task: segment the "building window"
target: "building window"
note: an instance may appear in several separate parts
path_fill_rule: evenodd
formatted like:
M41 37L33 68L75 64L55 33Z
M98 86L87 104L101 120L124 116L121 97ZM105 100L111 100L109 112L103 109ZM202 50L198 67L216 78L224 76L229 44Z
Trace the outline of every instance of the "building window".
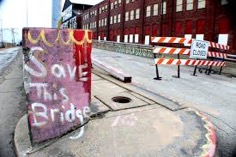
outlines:
M117 21L117 16L115 14L114 19L114 25Z
M130 3L129 2L129 0L126 0L126 4Z
M111 15L110 20L110 24L113 24L113 17Z
M121 14L118 14L118 18L117 22L120 23L121 19Z
M104 26L108 25L107 24L107 18L105 18L104 22Z
M153 16L159 15L158 14L158 4L155 4L153 10Z
M224 5L228 4L228 0L221 0L221 5Z
M162 4L163 9L162 10L162 14L166 14L166 2L165 0Z
M198 0L198 9L201 9L206 7L206 0Z
M146 11L146 17L149 17L151 14L151 6L147 6Z
M113 3L111 3L111 11L113 8Z
M129 21L129 12L126 12L125 15L125 21Z
M118 3L119 6L121 6L121 0L119 0Z
M117 8L118 7L117 2L116 0L114 3L114 8Z
M136 9L135 19L139 19L140 15L140 9Z
M130 20L134 20L134 11L133 9L130 13Z
M178 12L182 11L183 5L183 0L177 0L176 3L176 12Z
M187 2L186 6L186 10L193 10L193 0L187 0L186 4Z

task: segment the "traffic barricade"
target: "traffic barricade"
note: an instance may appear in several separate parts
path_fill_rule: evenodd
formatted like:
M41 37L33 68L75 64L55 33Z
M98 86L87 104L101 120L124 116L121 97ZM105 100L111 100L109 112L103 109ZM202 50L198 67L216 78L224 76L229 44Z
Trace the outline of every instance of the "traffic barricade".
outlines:
M213 42L205 41L201 41L193 39L182 38L176 37L151 37L151 41L153 44L153 51L155 63L156 71L156 80L161 80L161 77L159 76L158 65L163 65L161 64L168 65L178 65L177 76L177 78L180 78L180 65L196 66L195 67L193 75L195 76L196 72L197 66L207 66L211 67L207 70L210 72L212 66L216 66L221 67L221 71L223 66L225 66L224 58L226 57L226 53L212 51L208 51L208 47L210 47L216 49L227 51L229 50L229 46ZM205 49L207 50L205 56L206 57L210 57L212 60L207 60L203 57L196 57L196 59L191 59L194 58L193 51L192 54L190 50L194 51L193 46L195 43L202 43L200 42L205 42L207 46ZM177 55L177 59L171 58L166 58L160 57L162 58L157 58L157 54ZM163 44L178 46L181 45L191 44L191 49L190 48L185 46L185 47L178 48L174 47L164 47ZM181 59L180 60L180 55L187 55L192 57L193 58ZM212 58L216 58L221 59L220 61L216 61ZM161 44L161 46L154 46L154 44ZM193 43L194 40L194 44Z

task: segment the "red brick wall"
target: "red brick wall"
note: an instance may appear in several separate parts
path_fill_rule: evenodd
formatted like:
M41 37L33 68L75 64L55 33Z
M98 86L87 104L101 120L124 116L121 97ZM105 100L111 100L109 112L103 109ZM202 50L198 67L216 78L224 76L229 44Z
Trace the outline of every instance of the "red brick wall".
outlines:
M144 38L147 33L151 36L175 36L184 37L185 34L192 34L192 37L195 38L197 34L204 34L204 39L217 42L218 40L218 34L229 34L229 39L228 43L232 48L236 49L236 36L235 29L231 28L231 23L230 18L227 13L227 5L223 6L219 3L214 0L206 0L206 8L202 9L197 9L197 2L198 1L194 0L193 10L186 11L187 1L183 0L183 10L180 12L176 12L176 0L166 0L167 4L167 13L164 15L161 14L161 4L162 0L133 0L135 1L128 4L126 4L126 0L122 0L121 6L114 9L110 10L110 4L115 2L117 0L106 0L97 5L98 8L108 4L108 11L102 13L97 16L97 25L100 18L101 19L107 18L107 26L99 27L95 31L99 34L107 37L108 40L115 41L116 39L116 35L120 35L122 43L124 40L124 34L139 34L139 43L144 43ZM125 13L128 11L135 10L136 8L140 8L140 18L137 20L125 21ZM158 15L154 16L146 17L146 7L151 5L151 14L153 13L153 5L158 3ZM110 16L118 15L120 12L121 16L121 23L111 24L110 26ZM111 39L108 38L111 36Z

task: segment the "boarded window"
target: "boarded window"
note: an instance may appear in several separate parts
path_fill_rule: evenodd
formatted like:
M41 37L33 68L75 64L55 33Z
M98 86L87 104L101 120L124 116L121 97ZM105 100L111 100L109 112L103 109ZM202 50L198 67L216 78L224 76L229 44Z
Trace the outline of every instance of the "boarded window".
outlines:
M204 34L205 30L205 20L198 20L197 22L196 29L196 33L199 34Z
M158 36L157 31L157 25L153 25L152 28L152 36Z
M180 22L176 22L175 27L176 36L177 35L181 35L182 31L182 23Z
M135 33L134 28L131 27L129 33L130 34L134 34Z
M225 34L229 33L229 20L226 18L221 18L219 24L219 33L221 34Z
M145 34L148 35L150 34L150 26L146 26L145 29Z
M113 41L113 31L110 31L110 41Z
M185 34L192 34L192 21L191 20L187 20L185 26Z
M135 34L140 34L140 30L139 27L135 27Z
M162 34L161 35L163 36L167 36L167 26L168 25L164 24L162 26Z
M129 34L128 28L127 30L126 28L124 33L125 35Z

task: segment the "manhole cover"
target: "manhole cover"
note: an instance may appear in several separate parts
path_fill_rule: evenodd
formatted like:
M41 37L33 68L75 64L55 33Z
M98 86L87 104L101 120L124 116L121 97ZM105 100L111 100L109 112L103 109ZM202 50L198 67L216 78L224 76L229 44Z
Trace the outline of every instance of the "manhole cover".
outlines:
M129 103L132 99L127 97L121 96L115 96L117 97L113 97L112 99L114 102L121 103Z

